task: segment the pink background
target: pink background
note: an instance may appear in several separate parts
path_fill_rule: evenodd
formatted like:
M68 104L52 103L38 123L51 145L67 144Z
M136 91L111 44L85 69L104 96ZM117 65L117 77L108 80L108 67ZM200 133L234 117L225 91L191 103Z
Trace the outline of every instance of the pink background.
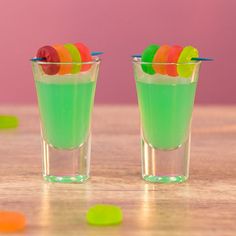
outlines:
M29 58L33 57L40 46L50 44L83 41L93 50L107 52L103 57L100 76L97 87L96 102L101 103L131 103L136 102L136 96L130 55L141 52L149 43L167 44L193 45L199 49L201 55L215 58L215 62L203 64L197 95L197 103L236 103L236 78L235 74L236 42L235 18L236 0L187 0L171 1L165 0L161 1L155 0L92 0L42 0L38 1L28 0L0 0L0 28L1 32L0 43L0 62L1 70L0 103L29 103L36 102L36 98Z

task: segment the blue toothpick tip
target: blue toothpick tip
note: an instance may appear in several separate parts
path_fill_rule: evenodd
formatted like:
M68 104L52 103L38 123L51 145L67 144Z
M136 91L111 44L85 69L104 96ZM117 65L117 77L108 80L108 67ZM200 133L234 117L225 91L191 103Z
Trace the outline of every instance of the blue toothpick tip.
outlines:
M195 58L191 58L191 60L200 61L211 61L215 60L212 58L208 58L199 57Z
M105 53L103 52L91 52L91 56L101 55Z
M36 57L29 60L34 61L42 61L46 59L44 58L38 58Z

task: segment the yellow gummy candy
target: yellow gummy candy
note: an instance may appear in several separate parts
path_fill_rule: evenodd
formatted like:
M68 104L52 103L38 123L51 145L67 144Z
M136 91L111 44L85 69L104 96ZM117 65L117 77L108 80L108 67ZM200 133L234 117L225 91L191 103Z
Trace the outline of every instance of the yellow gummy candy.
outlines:
M72 60L72 62L76 62L81 63L81 57L80 53L75 45L71 44L65 44L64 46L69 52L71 56ZM72 68L71 73L74 74L79 72L81 68L81 64L73 64Z
M18 118L14 116L6 115L0 115L0 129L14 128L18 127L19 121L18 123Z
M178 60L178 64L181 64L177 66L177 70L180 77L187 78L188 78L192 75L195 65L193 61L191 61L192 59L198 57L198 50L195 48L191 46L187 46L186 48L185 46L181 53Z
M123 217L121 209L117 206L113 205L102 204L98 204L91 207L88 211L86 217L88 223L94 225L98 225L105 226L118 224L122 222Z

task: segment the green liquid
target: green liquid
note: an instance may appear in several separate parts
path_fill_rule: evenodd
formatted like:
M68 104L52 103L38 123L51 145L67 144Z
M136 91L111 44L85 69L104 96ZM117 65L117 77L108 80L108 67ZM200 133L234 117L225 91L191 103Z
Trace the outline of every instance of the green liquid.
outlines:
M69 149L77 147L84 143L89 134L91 114L93 105L94 93L96 84L95 81L84 81L80 82L76 81L62 82L52 82L45 79L43 80L36 80L36 87L38 96L38 100L44 137L48 143L57 148Z
M145 78L136 82L139 105L141 116L143 133L145 140L151 145L156 148L163 149L173 149L181 145L187 139L192 112L194 101L196 86L196 82L185 82L188 80L181 80L181 82L176 82L179 80L166 80L150 82L145 82Z

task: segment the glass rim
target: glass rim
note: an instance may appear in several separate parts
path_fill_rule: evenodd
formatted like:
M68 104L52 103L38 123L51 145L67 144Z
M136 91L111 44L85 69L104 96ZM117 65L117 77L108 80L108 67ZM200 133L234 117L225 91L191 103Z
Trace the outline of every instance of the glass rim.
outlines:
M51 64L56 65L90 65L97 64L101 62L101 59L98 57L93 57L93 60L92 61L82 62L54 62L38 61L32 61L31 59L31 63L33 64L46 65L53 65Z
M201 63L201 61L194 61L182 63L165 62L143 62L142 63L141 58L135 57L132 60L132 61L134 64L145 65L200 65Z

